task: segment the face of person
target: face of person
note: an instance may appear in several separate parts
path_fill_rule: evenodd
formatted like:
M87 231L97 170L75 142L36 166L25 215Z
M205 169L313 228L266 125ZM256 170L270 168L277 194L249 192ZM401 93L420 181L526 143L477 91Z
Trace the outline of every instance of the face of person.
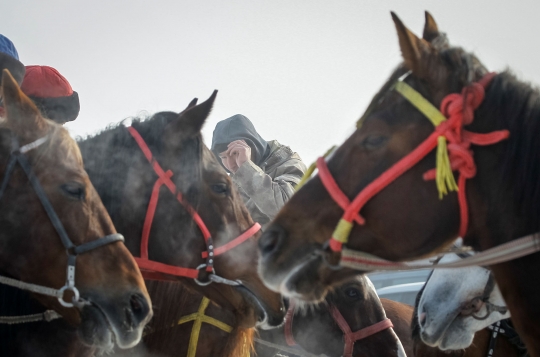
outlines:
M219 153L219 156L222 161L222 162L226 169L233 173L237 171L239 167L238 167L236 159L232 153L232 155L228 153L228 150L223 152Z

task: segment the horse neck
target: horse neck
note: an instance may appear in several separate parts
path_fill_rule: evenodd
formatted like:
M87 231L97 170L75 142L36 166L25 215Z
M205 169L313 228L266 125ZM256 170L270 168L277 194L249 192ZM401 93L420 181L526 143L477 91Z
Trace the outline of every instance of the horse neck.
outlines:
M540 94L529 85L520 82L508 73L502 73L495 78L487 90L484 102L475 114L475 121L469 130L477 132L488 132L493 130L508 129L511 137L506 142L488 147L475 149L475 156L477 164L477 175L471 182L469 193L470 203L471 228L464 242L482 250L520 237L538 232L540 228L540 170L536 163L540 162L540 142L534 137L540 130ZM540 285L533 283L539 279L540 265L540 252L529 256L491 267L509 309L518 332L522 336L532 356L540 356L540 306L537 302L540 298Z

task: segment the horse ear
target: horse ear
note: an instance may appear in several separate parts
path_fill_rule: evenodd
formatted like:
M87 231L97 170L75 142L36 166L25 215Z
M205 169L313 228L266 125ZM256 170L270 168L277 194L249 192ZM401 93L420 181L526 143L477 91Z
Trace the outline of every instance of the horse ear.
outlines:
M169 124L172 132L176 134L176 139L181 140L193 137L199 134L204 124L212 109L217 93L215 89L211 96L204 102L196 106L197 98L193 99L186 109L182 112L179 115L174 121Z
M3 72L1 88L2 92L2 96L6 113L6 116L9 126L18 136L32 139L40 136L46 131L47 123L42 117L39 110L35 105L20 89L16 81L8 70L4 68Z
M395 24L398 35L400 47L405 64L405 66L418 76L422 78L424 73L426 75L427 66L431 52L431 48L428 42L419 38L408 29L394 12L391 12L392 18Z
M440 35L437 24L431 14L427 11L425 11L425 24L423 32L423 39L429 42L433 41L436 38Z

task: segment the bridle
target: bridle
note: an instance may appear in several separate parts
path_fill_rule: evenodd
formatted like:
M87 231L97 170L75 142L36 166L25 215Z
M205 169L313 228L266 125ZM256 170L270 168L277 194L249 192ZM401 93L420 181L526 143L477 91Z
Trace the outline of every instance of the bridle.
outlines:
M508 130L500 130L485 134L470 132L463 127L472 123L474 118L474 112L483 101L486 88L497 74L488 72L482 79L463 88L462 92L449 94L442 100L440 110L404 81L411 72L408 72L396 81L390 90L395 90L427 118L431 121L435 128L433 133L411 152L397 162L369 184L351 201L339 187L328 168L324 157L320 157L316 162L321 182L331 197L344 212L334 231L330 240L326 242L321 253L326 262L327 251L341 252L340 265L362 271L381 270L408 270L428 268L433 266L389 261L361 251L343 248L348 241L354 222L361 225L365 224L365 219L359 213L368 201L390 184L414 166L436 148L436 168L425 173L424 180L435 180L440 200L450 191L457 191L460 210L460 221L459 234L462 238L467 232L469 217L468 205L466 195L466 180L472 178L477 174L471 145L483 146L495 144L507 139L510 134ZM442 264L438 268L457 268L476 265L491 265L519 258L540 251L540 237L532 234L486 250L462 261ZM459 171L458 183L455 182L453 171Z
M152 194L148 205L141 238L141 257L135 257L144 277L148 279L159 280L173 280L173 276L192 278L197 284L204 286L213 282L224 283L230 285L241 285L240 281L233 281L217 276L214 267L214 261L215 257L224 253L243 243L257 233L261 228L260 224L256 223L246 231L231 241L219 247L215 247L210 232L202 219L198 213L184 198L182 194L171 179L174 173L170 170L165 171L157 161L145 141L135 128L129 126L127 129L136 142L158 177L153 187ZM160 188L164 185L175 198L189 213L203 235L206 248L200 255L206 261L195 269L191 268L169 265L155 261L149 259L148 250L149 237L153 221L159 198ZM209 274L208 281L201 281L198 279L201 268Z
M344 347L343 357L352 357L355 342L364 339L377 333L393 327L393 325L390 319L386 318L381 321L369 326L353 332L341 313L337 307L331 304L329 307L329 311L332 317L343 333ZM294 346L297 345L292 332L292 327L294 315L294 304L292 300L286 315L284 330L286 343L290 346Z
M21 166L39 199L59 237L66 251L67 257L67 273L66 282L64 286L58 290L5 277L0 277L0 283L12 286L40 294L57 297L60 304L65 307L81 307L87 304L85 300L81 298L78 290L75 285L75 275L76 259L78 255L94 250L108 244L118 242L124 242L124 237L117 233L108 235L98 239L77 246L70 239L39 181L34 173L30 164L25 155L28 151L35 149L45 143L50 137L45 136L21 147L16 137L12 136L11 152L0 189L0 200L6 190L17 163ZM64 299L64 292L69 291L73 292L72 302L66 302Z
M489 268L485 267L479 267L488 271L489 275L481 295L476 296L469 301L462 309L460 314L463 316L470 316L475 319L480 321L485 320L494 312L498 312L502 315L506 314L509 309L505 306L501 306L493 304L489 300L491 295L494 290L496 284L494 276L492 272ZM486 308L486 314L482 316L477 315L475 305L482 303ZM466 259L472 255L469 253L463 252L461 253L456 253L457 256L462 259ZM434 265L436 265L440 259L439 259L434 262Z

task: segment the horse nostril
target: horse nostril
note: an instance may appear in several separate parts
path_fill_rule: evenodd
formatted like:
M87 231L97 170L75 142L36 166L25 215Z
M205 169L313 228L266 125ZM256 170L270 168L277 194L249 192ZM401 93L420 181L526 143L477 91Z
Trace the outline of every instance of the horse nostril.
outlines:
M131 311L137 325L146 319L150 311L150 309L146 298L140 294L136 293L130 297L130 305Z
M419 320L420 326L423 326L425 322L426 318L426 314L427 313L423 312L419 315Z
M259 239L259 248L262 256L264 257L273 253L278 250L279 245L282 240L283 235L280 229L270 229L265 232L262 235Z

